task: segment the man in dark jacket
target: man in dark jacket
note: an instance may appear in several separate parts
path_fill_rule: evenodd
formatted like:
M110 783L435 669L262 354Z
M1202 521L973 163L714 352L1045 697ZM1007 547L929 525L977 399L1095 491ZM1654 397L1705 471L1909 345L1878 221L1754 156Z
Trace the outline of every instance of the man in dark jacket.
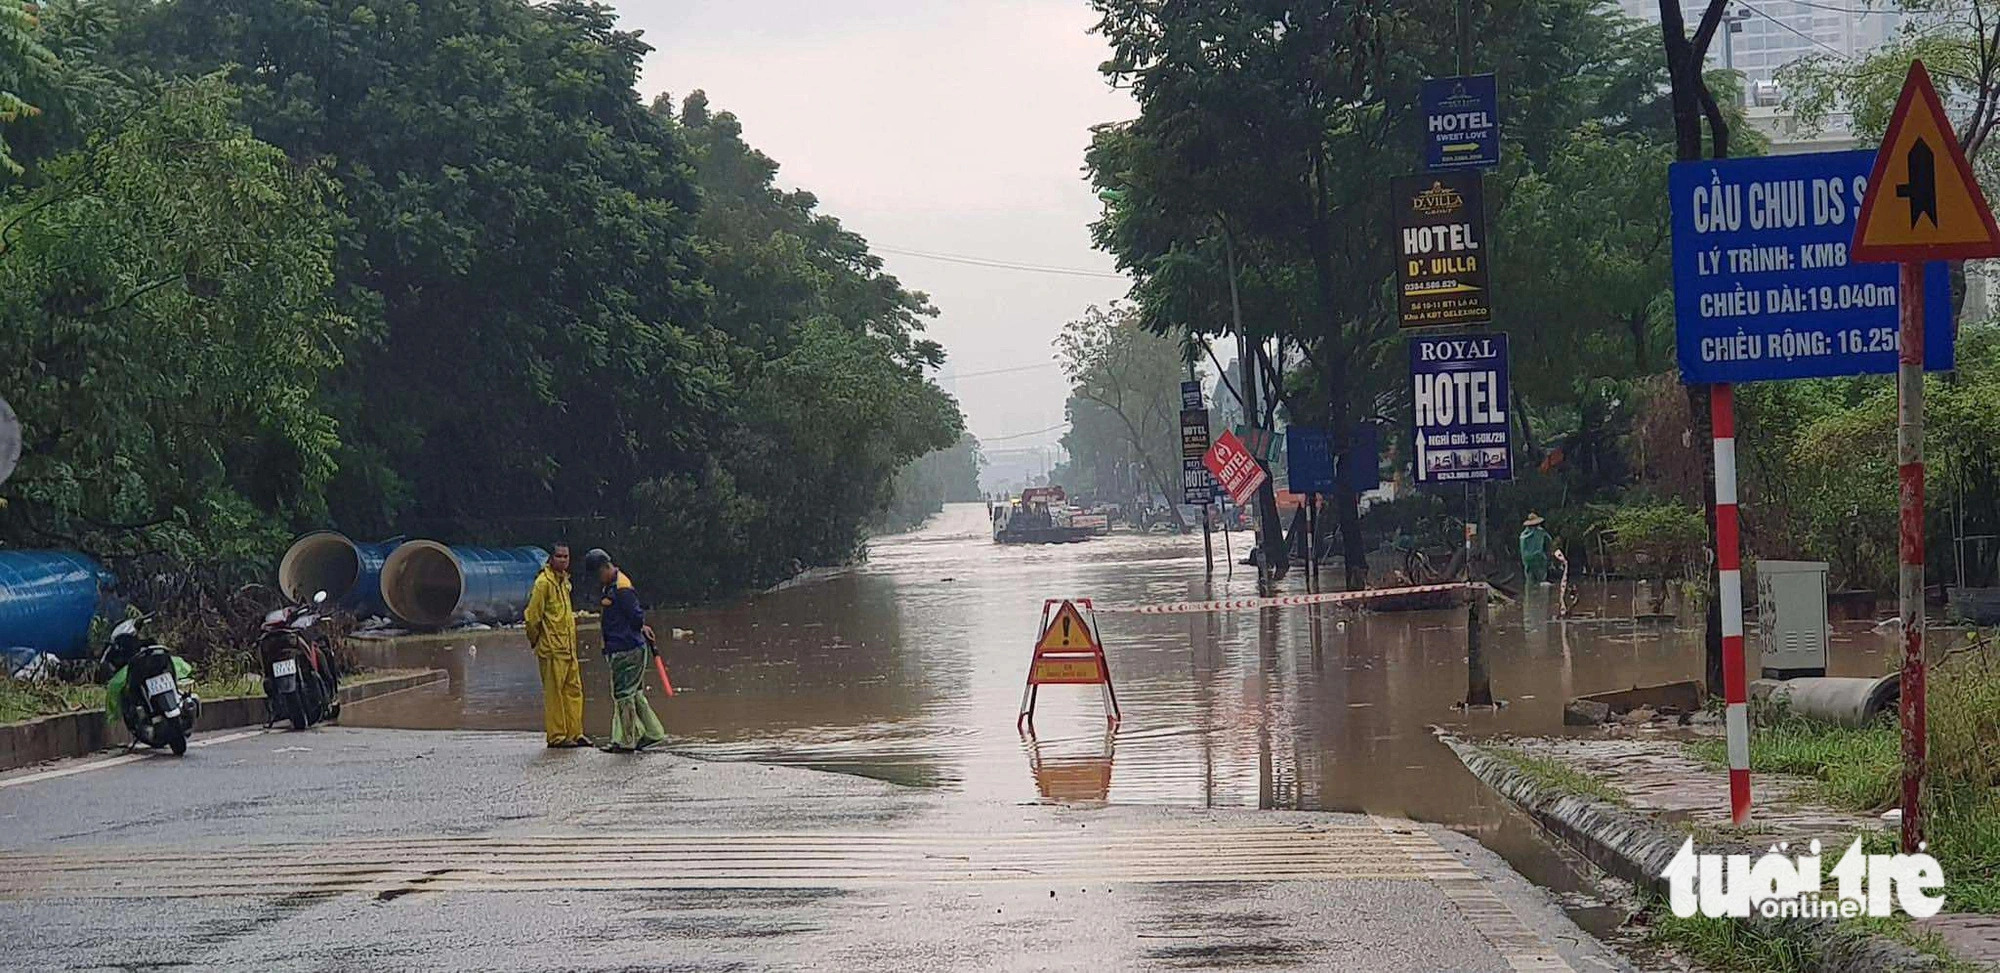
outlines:
M594 575L602 587L599 600L604 651L611 675L614 706L609 749L613 752L634 752L664 741L665 731L645 696L645 675L651 658L654 633L645 620L644 608L631 581L612 561L604 550L594 549L586 553L583 564L587 575Z

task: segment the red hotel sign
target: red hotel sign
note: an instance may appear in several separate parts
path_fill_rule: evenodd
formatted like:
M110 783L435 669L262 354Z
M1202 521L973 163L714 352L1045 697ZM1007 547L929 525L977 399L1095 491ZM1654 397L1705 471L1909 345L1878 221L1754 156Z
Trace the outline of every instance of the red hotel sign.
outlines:
M1205 465L1238 505L1246 505L1252 496L1267 479L1267 474L1232 431L1224 431L1210 448L1204 457Z

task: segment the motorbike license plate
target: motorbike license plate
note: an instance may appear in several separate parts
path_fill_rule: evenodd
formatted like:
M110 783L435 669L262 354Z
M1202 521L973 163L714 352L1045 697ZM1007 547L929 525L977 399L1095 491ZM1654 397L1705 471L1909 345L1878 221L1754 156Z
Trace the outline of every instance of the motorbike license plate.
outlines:
M280 660L272 664L271 672L273 677L293 676L297 674L297 660Z
M163 673L149 678L145 682L145 688L147 696L153 696L172 691L176 688L175 676Z

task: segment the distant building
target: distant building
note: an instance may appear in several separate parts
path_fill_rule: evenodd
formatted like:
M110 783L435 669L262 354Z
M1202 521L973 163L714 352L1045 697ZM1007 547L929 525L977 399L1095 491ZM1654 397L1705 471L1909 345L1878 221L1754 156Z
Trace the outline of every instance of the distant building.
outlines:
M1773 154L1837 150L1860 147L1847 112L1833 112L1816 130L1808 131L1783 107L1784 97L1776 76L1785 65L1817 53L1849 58L1864 56L1894 37L1908 17L1887 0L1732 0L1725 13L1725 29L1718 32L1707 53L1710 68L1730 67L1743 75L1748 123L1770 142ZM1659 0L1619 0L1619 7L1628 15L1657 25L1660 11ZM1681 0L1684 17L1691 32L1709 3L1705 0Z
M1724 17L1734 21L1734 30L1716 35L1708 55L1711 66L1732 66L1752 82L1772 82L1778 69L1808 54L1821 53L1852 57L1872 51L1893 37L1906 16L1887 0L1732 0ZM1659 22L1659 0L1618 0L1622 10L1630 16L1655 24ZM1708 4L1705 0L1681 0L1684 17L1691 32Z

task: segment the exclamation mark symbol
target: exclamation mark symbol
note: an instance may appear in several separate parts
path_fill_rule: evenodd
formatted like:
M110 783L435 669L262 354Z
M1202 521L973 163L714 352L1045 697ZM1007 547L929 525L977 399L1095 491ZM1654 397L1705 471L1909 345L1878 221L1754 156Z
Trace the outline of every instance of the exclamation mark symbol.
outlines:
M1062 640L1063 644L1067 646L1071 644L1070 637L1071 622L1068 615L1063 615L1062 620L1063 633Z

